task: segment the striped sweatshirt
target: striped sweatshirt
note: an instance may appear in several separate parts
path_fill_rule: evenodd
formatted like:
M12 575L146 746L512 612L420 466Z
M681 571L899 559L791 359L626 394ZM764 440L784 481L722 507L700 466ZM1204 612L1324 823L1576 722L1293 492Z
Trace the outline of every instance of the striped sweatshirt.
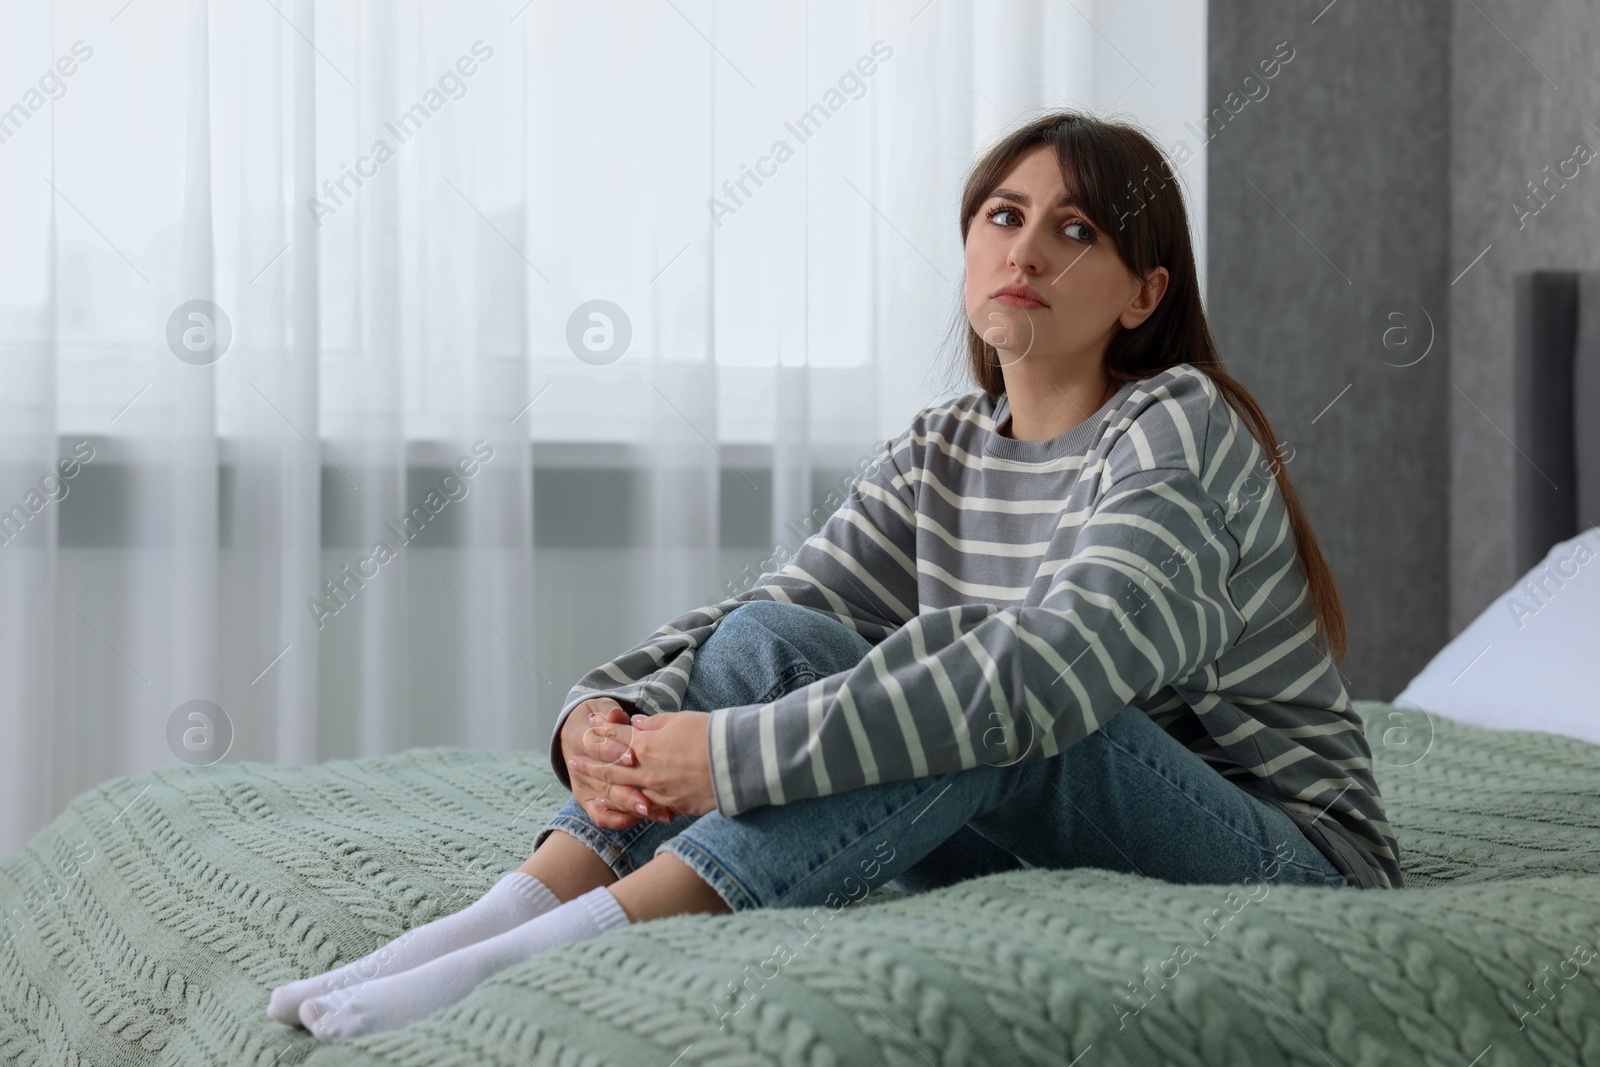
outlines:
M718 810L726 814L898 780L1057 755L1130 706L1140 709L1223 777L1284 811L1346 878L1362 888L1401 888L1398 846L1386 819L1362 725L1333 662L1314 642L1315 619L1309 587L1270 459L1208 376L1187 362L1123 386L1090 418L1049 441L1020 441L997 432L1009 420L1008 400L977 391L923 409L856 480L844 502L781 568L762 575L743 593L672 620L634 648L588 674L568 693L552 741L552 765L570 788L560 749L560 724L575 704L604 695L647 714L680 710L696 651L738 605L761 598L801 605L849 626L873 645L860 664L765 703L709 710L709 757Z

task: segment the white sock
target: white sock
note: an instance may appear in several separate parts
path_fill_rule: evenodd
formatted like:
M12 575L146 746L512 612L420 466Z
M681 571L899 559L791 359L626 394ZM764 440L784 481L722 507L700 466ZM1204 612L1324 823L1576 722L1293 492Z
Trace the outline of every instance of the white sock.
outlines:
M300 1020L321 1041L337 1044L353 1038L397 1029L465 997L473 988L497 972L549 949L592 938L606 931L628 925L630 920L609 890L603 886L586 893L514 929L453 952L410 970L306 1001L300 1007Z
M559 906L559 901L543 883L520 870L506 874L478 900L460 911L408 931L367 956L328 972L278 987L271 994L267 1014L272 1020L289 1025L299 1025L299 1008L304 1001L383 976L401 973L461 948L512 929Z

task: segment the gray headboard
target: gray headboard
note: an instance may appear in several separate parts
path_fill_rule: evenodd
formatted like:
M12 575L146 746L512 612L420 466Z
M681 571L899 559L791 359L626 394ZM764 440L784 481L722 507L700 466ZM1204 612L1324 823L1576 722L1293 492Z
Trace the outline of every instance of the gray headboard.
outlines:
M1526 462L1519 457L1514 467L1516 572L1524 573L1541 561L1550 547L1600 523L1600 272L1536 271L1514 275L1514 439Z

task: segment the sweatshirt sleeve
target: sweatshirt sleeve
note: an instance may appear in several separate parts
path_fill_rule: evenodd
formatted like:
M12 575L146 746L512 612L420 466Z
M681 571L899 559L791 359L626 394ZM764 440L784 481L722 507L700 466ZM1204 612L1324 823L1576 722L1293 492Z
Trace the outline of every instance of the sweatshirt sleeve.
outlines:
M605 695L642 714L680 711L697 649L711 637L727 614L744 603L762 599L790 603L812 609L849 627L876 645L917 614L914 487L906 471L912 469L911 449L916 445L920 417L905 432L882 447L820 530L806 540L780 569L761 575L747 591L675 618L628 651L588 673L568 692L551 735L551 763L562 784L572 788L559 741L562 725L575 705Z
M718 809L724 814L896 780L1054 756L1093 732L1125 707L1201 670L1238 639L1246 624L1229 593L1228 580L1239 560L1239 549L1219 508L1196 475L1188 469L1152 468L1129 473L1106 488L1038 606L1009 606L969 603L920 614L873 648L859 665L764 704L714 710L711 716L709 746Z

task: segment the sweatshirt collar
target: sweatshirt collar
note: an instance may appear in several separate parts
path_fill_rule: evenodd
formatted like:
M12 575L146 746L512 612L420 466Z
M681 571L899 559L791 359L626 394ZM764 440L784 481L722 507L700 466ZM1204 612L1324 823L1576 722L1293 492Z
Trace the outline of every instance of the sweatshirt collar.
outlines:
M1135 380L1124 383L1097 411L1069 430L1052 438L1036 441L1024 441L1004 436L998 431L1010 418L1009 398L1005 393L1000 395L993 414L994 430L989 431L984 451L989 455L1021 462L1043 462L1069 455L1086 453L1098 438L1110 413L1116 409L1140 383Z

